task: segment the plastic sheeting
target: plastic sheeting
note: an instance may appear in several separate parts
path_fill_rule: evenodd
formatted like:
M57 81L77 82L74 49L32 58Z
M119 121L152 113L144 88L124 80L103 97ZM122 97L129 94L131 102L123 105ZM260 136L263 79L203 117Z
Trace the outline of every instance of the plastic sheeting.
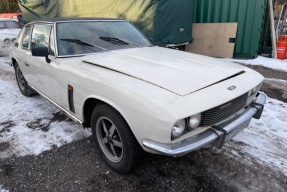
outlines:
M134 24L156 45L163 44L179 44L189 42L193 39L191 35L194 11L194 0L128 0L85 0L81 1L75 0L19 0L19 6L22 12L25 22L29 22L41 18L68 17L94 17L117 18L129 20Z

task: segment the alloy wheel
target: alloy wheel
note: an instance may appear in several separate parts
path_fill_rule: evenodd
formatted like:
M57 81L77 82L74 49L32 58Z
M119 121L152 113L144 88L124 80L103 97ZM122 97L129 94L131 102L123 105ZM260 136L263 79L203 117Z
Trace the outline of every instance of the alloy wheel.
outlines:
M106 156L109 159L114 162L120 162L123 157L123 150L124 150L121 137L118 130L116 126L109 118L105 117L101 117L97 120L96 127L96 131L97 139L103 152Z

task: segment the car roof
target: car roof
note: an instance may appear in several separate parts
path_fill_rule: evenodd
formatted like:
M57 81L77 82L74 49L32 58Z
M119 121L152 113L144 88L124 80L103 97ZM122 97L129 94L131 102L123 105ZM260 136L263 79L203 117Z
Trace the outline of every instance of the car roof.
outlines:
M54 23L61 22L78 21L127 21L127 20L111 18L96 18L86 17L88 18L82 17L77 17L75 18L69 17L65 18L49 18L36 20L29 23L29 24L40 23Z
M14 20L15 19L5 18L0 18L0 21L13 21L18 22Z

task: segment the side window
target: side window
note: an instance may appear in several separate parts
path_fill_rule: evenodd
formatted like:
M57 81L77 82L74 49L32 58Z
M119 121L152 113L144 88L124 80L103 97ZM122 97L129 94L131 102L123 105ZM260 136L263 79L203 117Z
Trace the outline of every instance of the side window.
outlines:
M49 48L49 41L50 33L52 26L50 25L34 25L33 31L32 33L31 48L40 47L45 47Z
M22 43L22 47L28 49L29 45L30 34L31 26L27 26L25 29L24 34L23 32Z

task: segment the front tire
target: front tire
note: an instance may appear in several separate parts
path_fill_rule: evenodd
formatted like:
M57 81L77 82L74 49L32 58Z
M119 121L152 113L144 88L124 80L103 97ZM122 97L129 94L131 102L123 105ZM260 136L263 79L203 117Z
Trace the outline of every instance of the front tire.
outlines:
M28 84L17 62L16 62L14 66L15 67L15 71L16 79L20 92L25 96L29 97L36 94L36 93Z
M117 111L108 105L102 104L95 108L92 115L91 123L92 131L96 146L101 156L107 165L109 167L116 172L121 174L125 174L129 172L136 166L139 161L139 157L141 152L141 149L138 143L125 120Z

